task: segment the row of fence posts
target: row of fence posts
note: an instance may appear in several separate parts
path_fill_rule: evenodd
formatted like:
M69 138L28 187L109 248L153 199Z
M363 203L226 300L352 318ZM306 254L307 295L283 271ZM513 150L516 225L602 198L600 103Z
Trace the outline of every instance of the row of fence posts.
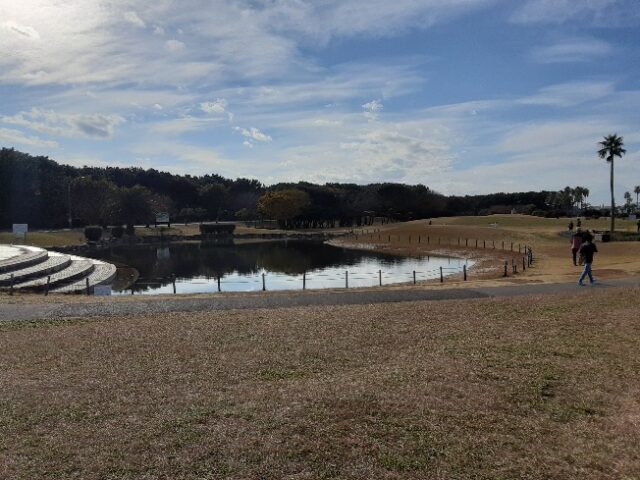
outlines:
M176 281L176 276L172 274L171 279L173 294L177 294ZM262 291L266 291L266 274L262 272L261 279ZM306 272L303 272L302 277L302 290L306 290L307 282ZM468 280L467 265L465 264L462 269L463 278L464 282ZM344 277L345 281L344 288L349 288L349 271L345 271ZM443 267L439 267L439 279L440 283L444 283L444 271ZM378 270L378 285L383 287L382 274L382 270ZM216 277L217 289L218 293L222 291L221 286L221 277ZM413 285L417 284L417 271L413 270L412 275ZM131 289L131 295L133 295L135 291L133 287Z
M478 239L470 239L475 242L475 248L480 248L481 244L481 248L486 249L488 244L487 240L482 240L480 244ZM518 242L518 253L522 253L524 247L526 253L527 245L524 246ZM374 240L374 233L361 233L360 236L369 236L369 239ZM462 247L462 241L463 237L457 237L457 245ZM464 246L469 248L469 238L464 238ZM391 243L393 235L390 234L386 235L388 243ZM417 243L422 243L423 236L419 235L417 237ZM442 245L442 237L437 237L437 245ZM491 240L491 248L496 249L495 240ZM504 239L501 243L501 249L505 251L505 242ZM412 242L412 235L408 235L407 239L410 245ZM426 244L430 244L430 235L426 235ZM514 251L514 242L510 242L510 251ZM396 234L395 238L401 242L402 236ZM382 242L382 234L378 233L378 240ZM448 245L454 244L452 239L450 237ZM354 232L355 239L358 240L358 234Z

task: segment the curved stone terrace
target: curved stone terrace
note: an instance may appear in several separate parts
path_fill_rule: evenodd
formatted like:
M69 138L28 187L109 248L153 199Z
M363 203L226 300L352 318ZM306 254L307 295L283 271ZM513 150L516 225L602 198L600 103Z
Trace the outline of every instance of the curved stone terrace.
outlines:
M96 285L110 285L116 274L116 267L112 264L97 260L55 252L50 252L42 248L20 245L0 245L0 289L34 291L47 290L52 292L69 293L86 292L88 287L91 293Z

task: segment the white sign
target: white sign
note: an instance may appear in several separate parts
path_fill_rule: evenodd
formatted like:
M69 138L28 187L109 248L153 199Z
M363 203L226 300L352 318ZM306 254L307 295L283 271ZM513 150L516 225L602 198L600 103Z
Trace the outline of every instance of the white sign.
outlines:
M28 231L28 224L13 224L13 232L16 238L25 238L26 235Z
M156 223L169 223L169 213L167 212L160 212L156 214Z
M111 285L96 285L93 287L94 293L94 295L99 296L111 296L112 292L112 290Z
M628 218L630 220L636 220L637 216L636 218L636 214L630 214Z

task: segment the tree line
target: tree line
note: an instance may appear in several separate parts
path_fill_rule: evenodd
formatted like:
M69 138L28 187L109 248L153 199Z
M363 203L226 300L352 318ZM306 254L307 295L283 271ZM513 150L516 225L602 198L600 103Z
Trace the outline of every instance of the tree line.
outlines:
M54 228L66 226L150 224L158 212L169 212L174 222L249 220L265 218L275 220L283 227L302 228L318 228L367 225L377 221L400 221L441 216L511 213L547 212L556 209L558 202L550 202L553 192L497 193L486 195L445 196L423 185L409 185L393 183L378 183L366 185L343 183L312 184L307 182L283 183L267 186L255 179L239 178L232 180L215 174L199 176L173 174L152 169L109 167L75 167L59 164L45 156L36 156L3 147L0 153L0 228L9 228L12 223L27 223L33 228Z

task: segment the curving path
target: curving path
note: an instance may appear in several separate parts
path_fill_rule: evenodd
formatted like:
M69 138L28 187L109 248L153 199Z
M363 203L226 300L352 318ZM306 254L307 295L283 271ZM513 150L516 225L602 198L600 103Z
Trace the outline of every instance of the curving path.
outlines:
M526 295L557 294L587 294L592 289L624 287L640 288L640 277L630 277L624 279L608 280L592 286L579 287L575 283L531 284L489 287L427 289L416 287L401 289L357 289L341 291L280 292L254 293L227 293L184 297L167 295L151 297L146 296L120 300L108 298L98 301L67 303L0 304L0 321L43 320L76 317L124 316L138 314L159 314L173 312L192 312L217 310L268 308L281 308L303 306L325 306L369 304L395 302L453 300L508 297Z

